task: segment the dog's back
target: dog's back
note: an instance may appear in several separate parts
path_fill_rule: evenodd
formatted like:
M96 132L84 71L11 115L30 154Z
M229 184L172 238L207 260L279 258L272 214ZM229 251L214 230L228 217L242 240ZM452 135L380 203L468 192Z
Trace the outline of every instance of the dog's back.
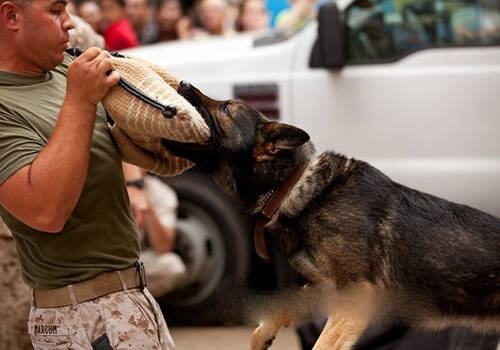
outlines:
M389 250L393 281L400 285L404 285L414 300L427 302L433 306L435 310L423 310L420 315L425 318L428 311L433 311L441 315L464 317L498 317L500 313L500 220L488 214L467 206L454 203L393 183L392 190L395 199L393 208L396 214L390 225L390 231L395 238L391 241Z
M394 303L393 308L403 318L412 323L426 323L429 318L494 318L500 315L500 219L470 207L450 202L403 186L394 182L375 168L364 162L347 159L340 155L328 152L320 155L315 174L309 174L309 187L317 195L294 216L297 221L292 224L299 228L301 241L309 256L322 272L331 274L339 287L361 280L383 285ZM324 180L325 168L336 169L336 173L329 180L318 185L315 176ZM288 251L296 251L289 246Z

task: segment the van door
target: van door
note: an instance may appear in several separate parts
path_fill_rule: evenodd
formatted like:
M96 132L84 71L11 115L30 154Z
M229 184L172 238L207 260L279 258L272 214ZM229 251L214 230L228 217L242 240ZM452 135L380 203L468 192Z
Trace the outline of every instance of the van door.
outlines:
M398 182L452 200L478 207L500 216L500 79L500 2L493 0L356 0L344 12L345 66L339 70L308 67L309 57L316 32L315 26L306 28L292 75L290 100L293 122L307 130L320 150L331 149L371 162Z

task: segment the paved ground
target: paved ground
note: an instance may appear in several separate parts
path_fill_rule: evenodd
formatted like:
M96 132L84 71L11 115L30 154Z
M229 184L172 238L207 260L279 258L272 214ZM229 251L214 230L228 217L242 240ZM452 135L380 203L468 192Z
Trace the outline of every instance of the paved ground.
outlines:
M211 327L195 328L173 327L170 330L176 344L177 350L240 350L249 350L250 338L254 328L240 327ZM292 329L282 329L279 333L270 350L300 350L299 341L296 332Z

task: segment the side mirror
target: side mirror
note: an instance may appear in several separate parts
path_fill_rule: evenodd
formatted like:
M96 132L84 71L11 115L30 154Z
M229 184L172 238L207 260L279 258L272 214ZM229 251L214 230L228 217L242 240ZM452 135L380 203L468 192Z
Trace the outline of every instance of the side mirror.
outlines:
M340 12L336 4L332 2L324 5L320 8L318 16L318 36L314 44L311 54L309 66L313 68L333 68L338 69L344 66L345 62L344 33L344 25L341 10Z

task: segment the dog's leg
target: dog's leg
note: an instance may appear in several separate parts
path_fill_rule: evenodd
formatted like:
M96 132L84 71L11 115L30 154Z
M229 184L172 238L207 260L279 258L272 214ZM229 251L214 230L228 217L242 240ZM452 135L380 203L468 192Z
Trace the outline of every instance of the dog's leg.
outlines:
M251 341L251 350L264 350L269 348L280 328L287 327L292 323L299 320L310 317L323 309L327 302L325 295L330 295L328 285L308 284L304 286L296 289L284 290L281 294L261 299L252 310L263 309L262 318L252 336Z
M313 349L314 350L350 350L368 324L364 322L354 322L351 320L347 320L340 317L330 316L325 326Z
M277 334L282 327L288 327L292 321L288 315L282 314L270 319L263 320L255 330L252 335L251 342L251 350L267 350L272 344Z
M367 283L361 283L353 288L349 288L341 295L339 304L335 303L325 326L313 349L314 350L350 350L361 334L375 316L380 302L377 298L377 293L375 287Z

